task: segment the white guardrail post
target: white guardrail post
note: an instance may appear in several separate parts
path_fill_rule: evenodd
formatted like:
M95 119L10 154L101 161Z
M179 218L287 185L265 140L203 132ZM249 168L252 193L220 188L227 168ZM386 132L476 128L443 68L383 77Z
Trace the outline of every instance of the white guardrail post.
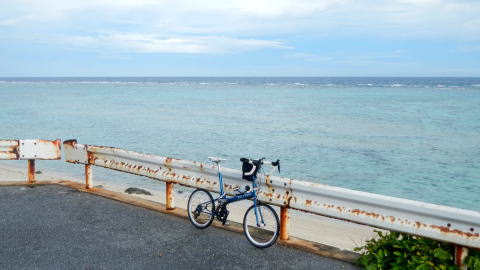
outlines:
M434 239L455 244L462 247L480 248L480 212L478 212L374 194L370 193L268 175L260 176L261 181L258 196L260 201L281 207L281 239L288 239L288 208L375 227ZM65 158L67 162L98 166L148 177L152 179L163 181L167 183L167 208L173 208L173 185L178 184L195 188L202 188L215 192L219 192L219 186L215 166L198 162L151 155L115 148L79 144L74 140L64 141ZM224 182L227 194L234 194L235 188L248 183L242 179L241 171L227 168L222 168Z
M58 139L54 141L42 140L0 140L0 160L27 160L28 164L27 174L29 183L35 183L35 160L57 160L61 158L60 147L61 149L61 141Z

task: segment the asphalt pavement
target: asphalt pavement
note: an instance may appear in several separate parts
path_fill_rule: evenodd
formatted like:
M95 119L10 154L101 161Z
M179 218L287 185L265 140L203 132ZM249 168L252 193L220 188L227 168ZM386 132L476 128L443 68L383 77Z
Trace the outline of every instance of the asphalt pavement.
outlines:
M138 207L57 185L25 187L20 186L0 187L0 269L195 269L360 269L350 264L288 247L276 245L266 249L258 249L252 246L242 234L211 227L204 230L199 230L193 227L188 220Z

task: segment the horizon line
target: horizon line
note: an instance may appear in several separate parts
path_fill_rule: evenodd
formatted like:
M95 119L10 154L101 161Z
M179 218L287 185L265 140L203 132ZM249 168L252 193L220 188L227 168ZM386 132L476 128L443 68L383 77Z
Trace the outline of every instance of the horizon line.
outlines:
M442 76L438 75L426 76L419 76L415 75L411 76L345 76L295 76L297 75L281 76L274 75L266 76L246 76L240 75L224 76L226 75L212 76L197 75L189 76L185 75L163 76L146 76L116 75L111 76L0 76L0 79L29 78L480 78L480 76Z

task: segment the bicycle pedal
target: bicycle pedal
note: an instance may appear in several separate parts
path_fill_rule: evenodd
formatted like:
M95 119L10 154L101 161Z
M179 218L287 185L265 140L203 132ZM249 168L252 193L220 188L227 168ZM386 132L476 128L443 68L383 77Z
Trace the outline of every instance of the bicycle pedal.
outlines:
M226 211L223 218L222 225L226 226L224 225L227 223L227 219L229 214L229 211L228 210L224 210Z

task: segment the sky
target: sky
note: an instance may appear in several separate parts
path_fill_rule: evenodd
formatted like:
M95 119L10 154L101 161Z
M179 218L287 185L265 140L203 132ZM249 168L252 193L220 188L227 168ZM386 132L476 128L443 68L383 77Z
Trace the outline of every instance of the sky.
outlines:
M103 76L480 76L480 1L458 0L313 0L213 0L209 1L179 0L172 1L148 0L0 0L0 77Z

